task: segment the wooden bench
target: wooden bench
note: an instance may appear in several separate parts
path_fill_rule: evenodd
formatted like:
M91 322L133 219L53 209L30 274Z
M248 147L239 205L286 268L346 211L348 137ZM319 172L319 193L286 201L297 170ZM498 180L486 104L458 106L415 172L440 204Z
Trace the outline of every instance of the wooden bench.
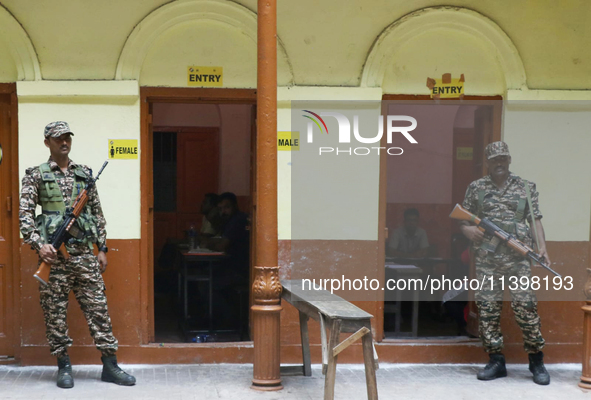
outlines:
M307 290L302 290L302 280L293 280L291 281L282 281L283 288L282 299L293 305L299 312L300 329L302 346L303 366L281 366L281 373L285 375L298 375L311 376L311 365L308 326L308 321L310 317L319 322L321 329L322 359L322 372L325 376L324 400L334 400L334 389L338 354L359 339L362 340L368 400L378 400L376 374L378 367L378 361L371 332L371 320L373 316L338 296L324 290ZM353 334L339 343L340 332Z

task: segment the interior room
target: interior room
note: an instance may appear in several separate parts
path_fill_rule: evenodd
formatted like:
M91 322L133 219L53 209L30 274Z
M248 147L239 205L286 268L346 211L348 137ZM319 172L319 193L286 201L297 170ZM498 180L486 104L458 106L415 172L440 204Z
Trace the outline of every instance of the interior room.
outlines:
M251 217L251 140L253 136L255 107L251 104L199 104L153 103L153 154L154 230L153 235L154 273L155 341L161 343L192 342L216 342L249 340L250 235Z
M454 279L470 275L470 258L468 252L468 241L460 232L456 221L448 217L455 204L463 202L465 192L470 182L483 176L483 149L493 138L493 120L496 115L493 102L484 105L480 102L444 102L437 104L415 104L392 101L383 106L389 115L412 115L419 123L413 134L419 144L405 147L405 157L387 156L387 193L386 224L388 231L386 242L386 279L415 278L421 279L442 277ZM410 290L387 293L385 299L384 330L386 338L414 337L425 338L475 337L478 333L469 331L470 308L468 291L445 288L432 294L424 292L418 294ZM418 240L406 243L400 238L408 233Z

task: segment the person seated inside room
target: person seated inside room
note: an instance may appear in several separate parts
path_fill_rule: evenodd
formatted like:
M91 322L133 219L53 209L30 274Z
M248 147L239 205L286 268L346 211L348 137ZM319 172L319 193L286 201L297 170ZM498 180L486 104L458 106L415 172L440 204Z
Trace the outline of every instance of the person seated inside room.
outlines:
M222 225L222 220L219 207L217 206L219 202L219 196L214 193L207 193L204 197L200 209L202 216L203 214L201 228L199 233L200 241L203 241L205 238L217 236L221 233Z
M428 256L429 244L427 234L425 230L419 227L419 211L415 208L410 208L404 211L404 225L394 230L389 236L387 247L387 255L393 257L422 258Z
M246 213L241 212L238 206L237 198L235 194L230 192L219 194L218 203L219 214L221 222L221 238L211 238L204 241L205 247L217 251L223 252L230 256L233 265L239 269L247 268L249 260L249 240L248 217Z
M248 288L249 282L249 261L250 241L248 216L239 209L236 194L227 191L219 196L218 206L223 227L221 231L221 238L208 238L202 244L211 250L224 252L228 257L221 266L214 271L214 309L217 309L216 315L220 326L235 327L240 311L238 306L240 302L239 295L240 288ZM242 302L244 307L248 307L248 300Z

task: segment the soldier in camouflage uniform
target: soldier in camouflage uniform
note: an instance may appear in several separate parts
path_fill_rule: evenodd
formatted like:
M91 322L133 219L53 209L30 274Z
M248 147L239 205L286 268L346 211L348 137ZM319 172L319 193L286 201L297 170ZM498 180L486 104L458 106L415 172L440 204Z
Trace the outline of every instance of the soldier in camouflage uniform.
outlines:
M68 157L71 147L73 133L66 122L59 121L48 124L44 130L45 142L51 153L48 161L36 167L28 168L22 181L19 216L21 231L25 242L38 252L40 259L52 264L48 285L40 285L40 301L46 325L46 334L52 355L56 356L59 369L57 383L60 388L73 388L72 368L67 351L72 342L68 334L66 318L69 293L73 291L86 319L97 348L101 351L103 364L102 380L123 385L135 385L135 378L118 368L115 354L118 347L117 339L113 335L105 294L105 285L101 275L107 267L106 224L96 186L90 189L88 202L77 222L79 228L85 232L83 239L71 239L63 245L69 255L67 259L49 243L51 235L62 223L65 209L72 205L78 193L82 191L90 174L89 168L75 163ZM35 217L35 210L38 203L44 211ZM99 247L98 257L93 254L93 243Z
M485 154L489 175L475 181L469 185L462 206L480 218L486 218L531 247L533 234L525 223L536 224L538 238L538 252L550 263L546 249L543 228L541 222L542 215L538 206L538 194L535 183L526 181L509 171L511 160L507 144L503 142L493 142L486 147ZM475 256L476 278L481 282L485 282L482 290L476 292L475 297L479 315L479 332L484 348L489 355L490 360L488 365L478 373L477 378L481 380L490 380L506 376L505 359L501 352L503 347L503 338L500 327L503 292L500 278L504 276L504 285L509 286L511 282L510 277L526 277L531 280L530 262L493 236L486 234L466 221L460 221L461 232L472 242L471 253ZM540 318L537 312L537 301L533 290L522 290L522 285L517 285L517 290L511 290L512 306L516 320L522 331L525 351L529 354L530 370L534 376L534 382L545 385L549 384L550 378L544 366L542 349L545 343L540 331Z

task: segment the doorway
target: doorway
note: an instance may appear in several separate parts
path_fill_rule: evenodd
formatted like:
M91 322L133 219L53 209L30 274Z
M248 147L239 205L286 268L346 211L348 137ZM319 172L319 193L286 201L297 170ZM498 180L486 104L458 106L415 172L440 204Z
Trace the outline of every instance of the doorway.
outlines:
M485 145L501 138L502 97L466 97L462 100L435 101L426 96L383 96L382 115L411 115L417 120L417 127L412 133L419 143L411 146L395 142L388 146L402 145L405 149L404 157L382 156L381 171L380 217L383 221L379 239L385 253L385 279L452 278L470 276L473 272L467 252L468 242L459 231L457 224L447 216L456 203L462 203L468 184L484 175L483 153ZM385 339L446 340L464 340L477 336L475 304L469 301L469 292L458 293L444 290L431 294L421 292L419 296L409 290L401 292L385 292L384 303L383 330ZM402 238L408 239L404 244Z
M17 133L17 107L16 88L15 84L0 84L0 362L17 356L16 340L19 334L20 327L18 323L19 315L14 302L18 302L18 269L15 263L19 245L18 216L18 163L17 156L18 152Z
M142 256L149 260L150 268L145 271L150 282L147 286L148 308L147 323L149 342L168 343L236 342L249 340L250 277L251 273L249 240L253 232L255 214L251 190L253 155L256 92L252 90L142 88L142 110L144 118L142 132L142 192L149 192L148 201L142 200L142 220L147 222L146 229L142 223ZM227 203L233 206L221 211Z

